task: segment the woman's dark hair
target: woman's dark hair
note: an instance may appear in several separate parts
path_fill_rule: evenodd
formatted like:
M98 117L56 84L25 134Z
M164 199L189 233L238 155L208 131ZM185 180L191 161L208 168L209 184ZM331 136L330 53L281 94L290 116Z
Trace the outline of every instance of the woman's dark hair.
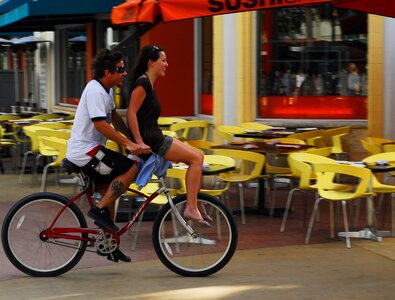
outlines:
M115 51L117 52L113 52L107 49L104 48L99 50L92 64L92 67L94 71L94 77L99 79L103 77L104 77L105 71L106 70L110 70L110 72L114 72L116 67L116 64L122 60L123 60L123 56L121 52Z
M134 67L132 73L131 81L133 85L138 78L146 72L148 68L148 64L149 60L155 61L159 60L160 52L164 51L164 49L160 47L151 45L153 46L148 45L150 46L145 46L141 49Z

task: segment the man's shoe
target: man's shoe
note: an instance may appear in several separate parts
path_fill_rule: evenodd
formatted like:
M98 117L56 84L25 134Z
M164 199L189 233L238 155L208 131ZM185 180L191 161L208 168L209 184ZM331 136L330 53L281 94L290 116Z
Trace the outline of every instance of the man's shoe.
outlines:
M131 258L130 257L125 255L119 248L116 248L113 252L107 255L107 259L114 262L118 262L119 260L125 262L131 262Z
M119 231L119 229L114 223L111 218L110 212L109 211L107 207L101 208L95 207L97 206L92 206L90 210L88 211L87 215L94 220L96 225L105 227L106 228L115 232Z

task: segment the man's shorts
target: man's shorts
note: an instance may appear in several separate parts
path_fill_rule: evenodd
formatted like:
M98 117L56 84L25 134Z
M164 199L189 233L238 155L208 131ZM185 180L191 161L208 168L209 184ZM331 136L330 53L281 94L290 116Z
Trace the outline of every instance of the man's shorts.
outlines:
M86 165L81 168L86 175L93 180L97 184L109 184L117 177L125 173L131 169L136 162L128 158L122 154L118 152L113 151L104 147L101 147L94 156Z

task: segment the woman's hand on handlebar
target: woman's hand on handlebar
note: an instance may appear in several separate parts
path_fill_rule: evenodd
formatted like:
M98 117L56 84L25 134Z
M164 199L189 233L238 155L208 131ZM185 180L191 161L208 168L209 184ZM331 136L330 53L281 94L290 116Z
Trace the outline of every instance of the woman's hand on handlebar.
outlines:
M143 143L142 144L138 144L131 142L127 145L126 149L132 154L135 155L146 154L150 153L151 150L150 147Z

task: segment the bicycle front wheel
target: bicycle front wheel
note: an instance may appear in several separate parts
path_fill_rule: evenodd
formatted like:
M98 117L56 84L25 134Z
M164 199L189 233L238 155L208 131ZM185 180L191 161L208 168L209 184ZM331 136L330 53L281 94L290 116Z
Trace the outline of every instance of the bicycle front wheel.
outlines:
M198 201L204 204L207 212L212 219L211 226L202 225L195 222L188 221L190 226L195 230L196 236L191 236L181 224L176 219L169 203L162 207L154 223L152 234L154 248L158 257L164 265L172 271L183 276L207 276L216 273L226 265L232 257L237 247L238 236L237 227L232 215L226 207L217 199L209 195L198 193ZM182 215L186 204L186 195L181 195L174 198L173 201L177 209Z
M66 197L53 193L36 193L25 197L16 203L10 210L4 219L1 233L3 248L5 253L12 264L21 271L32 276L58 276L68 271L76 265L82 257L86 249L87 243L83 241L57 238L56 239L40 237L40 233L44 230L47 229L61 210L69 201ZM56 228L87 228L87 223L80 209L73 203L64 210L55 224ZM79 237L87 237L87 234L80 234Z

